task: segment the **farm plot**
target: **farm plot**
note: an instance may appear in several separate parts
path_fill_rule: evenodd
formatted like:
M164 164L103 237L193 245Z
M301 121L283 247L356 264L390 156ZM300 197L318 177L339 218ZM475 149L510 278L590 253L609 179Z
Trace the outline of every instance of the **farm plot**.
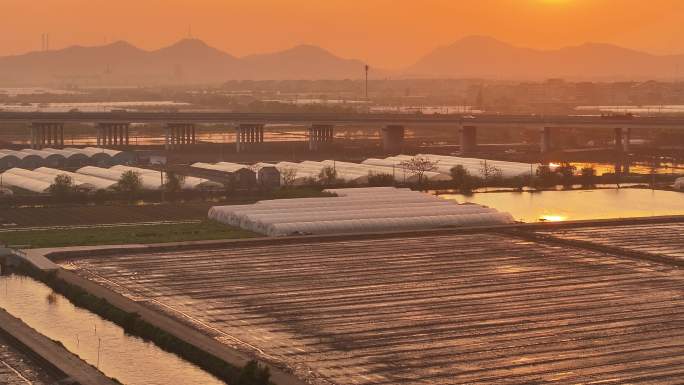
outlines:
M495 234L471 234L243 247L230 249L115 255L100 259L86 258L64 262L64 266L94 281L191 324L226 344L290 368L295 374L315 384L571 384L590 383L617 384L676 384L684 375L684 273L665 266L577 249L562 248Z
M663 255L684 261L684 223L668 223L664 224L648 224L602 227L586 227L571 229L565 229L546 233L562 239L585 241L604 246L617 247L636 251Z
M0 384L15 385L24 385L28 384L39 385L56 383L58 379L53 378L38 365L25 355L10 345L7 340L0 334Z
M101 224L161 221L175 221L204 219L208 210L211 205L207 203L147 205L142 206L128 205L110 205L90 206L80 205L72 206L50 207L3 208L0 214L0 225L8 227L86 225Z

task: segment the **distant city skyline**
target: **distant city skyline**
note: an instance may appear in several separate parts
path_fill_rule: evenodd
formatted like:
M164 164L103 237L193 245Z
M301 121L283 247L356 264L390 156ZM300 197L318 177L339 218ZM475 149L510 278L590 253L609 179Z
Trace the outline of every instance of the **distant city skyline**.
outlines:
M683 28L680 21L684 19L684 2L679 0L653 0L646 3L636 0L482 0L475 2L443 0L400 1L382 0L363 1L261 0L147 0L143 1L61 0L57 6L54 1L3 0L0 4L0 14L8 16L0 26L0 34L13 37L0 40L0 56L41 50L41 34L50 33L50 48L58 49L73 45L93 46L123 40L147 50L170 44L190 34L222 50L238 56L282 50L300 44L311 44L323 47L347 58L356 58L384 68L399 68L411 64L416 58L468 35L487 35L518 46L540 49L553 49L590 42L608 43L656 54L684 54Z

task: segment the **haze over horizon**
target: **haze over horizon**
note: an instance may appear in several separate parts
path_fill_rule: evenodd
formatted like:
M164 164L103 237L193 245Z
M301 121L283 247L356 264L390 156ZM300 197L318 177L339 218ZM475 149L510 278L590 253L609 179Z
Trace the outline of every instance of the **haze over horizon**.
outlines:
M44 0L29 2L21 0L4 0L0 5L0 14L15 15L0 25L0 33L14 38L0 40L0 57L40 50L42 33L50 33L50 48L58 49L74 45L95 46L122 40L144 49L151 50L170 45L184 37L194 36L223 51L239 56L284 50L302 44L320 46L342 57L363 60L381 68L394 69L410 66L419 58L439 47L449 45L465 36L476 35L490 36L516 46L537 49L557 49L589 42L606 43L659 55L684 53L681 21L684 17L684 2L677 0L654 0L647 3L636 0L623 0L617 10L614 1L604 0L484 0L476 2L457 2L446 0L403 1L375 0L371 2L332 0L321 2L309 0L293 0L286 3L276 0L235 0L228 2L216 0L147 0L143 2L128 0L109 2L101 0L64 0L57 4ZM46 12L39 12L42 4Z

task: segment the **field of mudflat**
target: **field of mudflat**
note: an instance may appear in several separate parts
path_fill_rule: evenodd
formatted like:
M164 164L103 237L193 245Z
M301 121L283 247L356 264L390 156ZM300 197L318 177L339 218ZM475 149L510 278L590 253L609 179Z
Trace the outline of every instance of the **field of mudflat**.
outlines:
M196 326L226 344L282 364L313 383L356 384L516 384L545 383L576 384L589 382L675 384L684 376L684 273L666 266L586 251L529 242L494 234L472 234L393 239L326 242L148 254L126 254L65 262L65 266L91 279Z

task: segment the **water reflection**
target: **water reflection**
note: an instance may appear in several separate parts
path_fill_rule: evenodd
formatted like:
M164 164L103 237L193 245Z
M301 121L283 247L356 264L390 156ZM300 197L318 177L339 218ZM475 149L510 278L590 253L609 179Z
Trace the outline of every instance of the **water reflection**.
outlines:
M455 200L460 203L469 202L488 206L511 213L516 220L527 222L600 219L676 215L684 215L684 193L668 191L641 189L597 189L595 190L545 191L541 192L504 192L478 193L468 196L457 194L440 195L441 198Z
M684 174L684 165L667 162L660 162L657 166L650 165L640 162L635 162L628 164L622 164L579 162L571 162L570 164L576 167L576 174L580 173L582 169L587 167L594 168L597 176L600 176L606 174L613 174L617 172L646 175L652 173L661 174Z
M544 214L546 215L542 215L539 219L539 221L558 222L564 221L568 218L562 215Z
M74 307L66 298L54 293L46 285L26 277L12 275L0 277L0 306L48 338L61 342L66 348L94 366L99 366L100 370L108 376L115 378L127 385L160 385L175 384L218 385L224 383L201 369L141 339L126 335L120 327L86 310Z

